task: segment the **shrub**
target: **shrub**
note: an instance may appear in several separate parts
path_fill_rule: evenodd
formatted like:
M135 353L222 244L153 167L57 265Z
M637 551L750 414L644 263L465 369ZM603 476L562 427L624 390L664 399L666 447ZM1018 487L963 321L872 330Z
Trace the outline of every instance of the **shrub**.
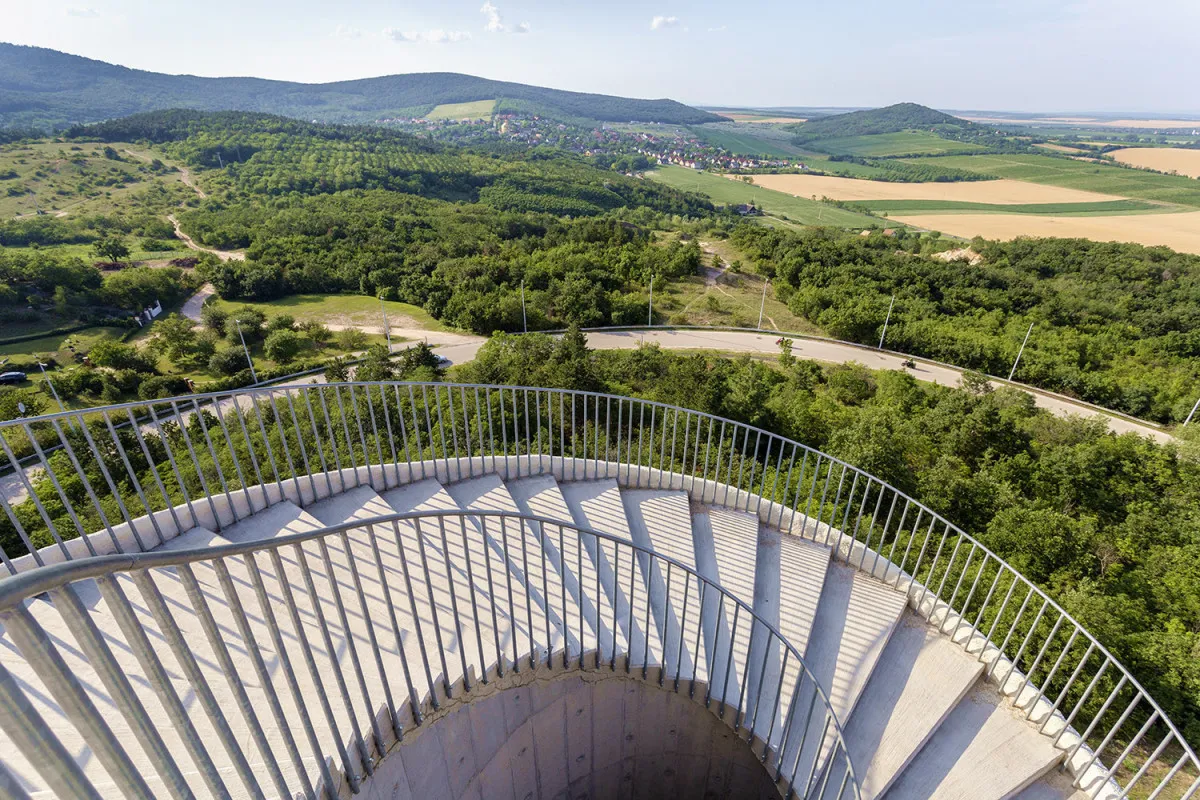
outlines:
M232 376L248 368L246 356L240 348L226 350L217 352L209 359L208 370L212 373L223 376Z
M292 362L303 352L311 347L311 340L289 328L274 331L267 336L264 346L264 352L267 358L280 364L287 364Z

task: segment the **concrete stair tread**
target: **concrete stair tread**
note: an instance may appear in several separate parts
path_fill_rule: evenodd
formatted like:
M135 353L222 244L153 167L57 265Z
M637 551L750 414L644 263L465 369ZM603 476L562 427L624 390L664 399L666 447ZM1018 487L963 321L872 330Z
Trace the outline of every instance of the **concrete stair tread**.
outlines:
M580 651L611 651L612 635L612 619L611 606L603 595L597 598L581 584L588 576L578 574L577 561L570 558L571 554L579 555L577 543L574 548L564 535L560 544L557 527L530 522L531 533L538 537L552 567L547 572L549 586L546 592L551 607L562 611L567 629L574 632L573 655ZM572 525L572 515L553 475L541 475L507 482L507 488L518 509L524 514L562 521ZM593 568L593 581L586 586L595 586Z
M848 566L830 563L805 656L806 664L827 692L835 713L840 720L848 720L906 606L903 595Z
M983 668L975 660L912 614L906 612L890 638L849 720L843 722L847 747L861 785L864 800L879 797L884 794L978 680Z
M1050 737L1031 734L1031 727L990 684L978 686L958 704L887 792L888 800L1001 800L1012 796L1036 781L1063 759L1063 752L1054 746Z
M585 586L595 587L594 577L598 579L616 619L615 630L618 637L617 652L627 654L631 666L660 663L661 651L656 646L653 632L647 637L649 606L643 590L630 598L629 591L635 576L631 551L616 551L614 544L583 535L583 545L586 552L583 560L591 559L595 571L585 577ZM621 491L614 479L561 483L560 489L576 525L606 533L617 539L632 543L633 539L621 498ZM620 557L614 563L614 555Z
M697 639L700 587L681 570L670 570L643 557L639 564L642 578L649 590L654 626L658 633L658 643L670 674L691 676L692 672L692 655L690 651ZM687 567L694 568L694 548L689 502L686 492L665 490L623 490L621 499L634 543L680 562ZM686 608L689 612L683 630L680 621Z
M196 527L177 536L154 548L156 552L215 547L234 543L226 536L201 527Z

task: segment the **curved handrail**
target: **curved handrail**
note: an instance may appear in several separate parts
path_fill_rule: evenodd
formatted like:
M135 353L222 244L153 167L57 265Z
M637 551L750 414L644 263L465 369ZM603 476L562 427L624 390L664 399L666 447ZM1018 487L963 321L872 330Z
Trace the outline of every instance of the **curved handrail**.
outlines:
M1026 716L1067 741L1068 761L1081 781L1088 772L1103 785L1155 729L1167 733L1123 789L1141 780L1169 747L1182 754L1159 784L1158 793L1186 766L1200 772L1195 752L1134 676L1062 607L983 544L897 488L837 458L765 430L698 411L596 392L478 384L356 383L254 388L0 422L0 443L12 462L7 433L34 435L33 425L64 443L63 422L97 416L111 427L111 413L166 406L167 416L153 421L160 438L165 423L205 409L220 423L197 432L206 440L215 433L231 448L236 442L263 444L275 473L271 481L258 474L258 501L287 494L302 503L320 487L303 488L299 476L344 469L340 455L374 482L376 469L398 481L401 464L453 478L487 472L538 471L583 467L640 486L677 472L680 486L712 502L740 506L806 536L834 545L835 556L904 590L917 610L957 638L966 631L965 646L988 664L987 675L1005 685L1017 680ZM211 501L218 479L227 499L240 490L254 506L246 459L232 459L240 474L226 478L214 453L215 469L169 464L194 521L196 505ZM1101 752L1128 739L1121 727L1147 720L1122 753L1111 753L1113 767L1095 775ZM64 556L71 558L47 510L37 509ZM187 436L173 448L196 460L194 444ZM140 497L158 534L153 501ZM241 438L228 432L226 416L241 424ZM134 519L122 505L120 519L137 534ZM203 488L194 501L186 493L187 480ZM119 551L120 534L106 521L108 536ZM57 484L45 494L67 500L69 495ZM305 441L318 446L310 465ZM81 535L85 529L71 512L71 523ZM832 503L826 502L833 477L837 477ZM266 417L279 439L267 438ZM170 437L159 443L171 458ZM73 454L71 469L85 473ZM97 509L93 486L83 481ZM5 515L21 529L9 506ZM717 461L708 462L715 443Z
M396 513L360 519L307 531L294 532L267 539L178 550L101 556L58 563L0 579L0 616L22 654L32 658L32 651L49 645L50 640L40 621L26 611L25 602L46 593L72 630L85 630L79 620L90 615L73 595L80 582L98 578L107 582L100 592L112 606L115 618L133 611L121 592L110 589L112 580L137 572L144 577L157 569L188 570L183 580L185 588L195 581L192 566L213 566L218 575L228 575L229 559L248 555L247 568L271 576L256 565L253 556L270 556L278 571L284 562L275 556L281 551L295 551L297 565L305 563L303 545L316 544L320 549L306 551L310 555L319 553L328 571L334 570L328 547L349 542L348 534L365 532L372 540L382 540L389 528L396 531L397 548L401 550L399 525L412 526L418 540L429 538L421 529L422 522L436 524L444 542L447 520L458 520L457 530L462 530L467 562L491 549L504 568L513 569L528 556L523 531L552 544L555 537L544 532L557 528L559 543L564 541L564 531L570 531L581 559L585 543L595 543L601 557L611 557L618 568L624 561L632 571L640 567L646 580L629 583L630 595L623 600L629 607L631 625L642 621L633 617L633 609L645 600L647 624L641 652L643 679L653 659L657 659L660 686L672 678L676 693L688 678L685 657L692 663L690 681L693 692L698 676L708 684L705 705L717 698L713 688L717 682L722 719L727 704L735 710L732 723L735 733L742 730L747 741L758 741L765 747L761 759L766 765L774 755L776 780L786 782L789 795L798 782L801 797L809 797L819 783L818 797L844 798L848 787L854 799L862 796L845 742L842 728L826 692L799 653L774 624L758 616L751 606L681 561L597 529L535 515L498 511L447 510ZM567 667L571 635L576 637L579 666L585 668L583 643L588 637L586 625L590 624L598 643L604 638L599 634L607 620L601 617L598 599L594 618L589 619L579 612L579 629L573 632L564 588L562 607L554 608L555 596L546 590L539 606L546 617L547 640L537 640L533 623L525 634L529 647L518 653L516 639L520 638L514 627L512 662L496 647L498 674L503 676L506 662L515 672L527 660L534 669L543 658L550 668L557 657L549 648L551 617L557 614L555 629L565 643L562 653L563 667ZM650 615L652 573L665 585L666 597L672 597L672 580L683 580L683 604L661 613L672 618L665 627L654 613L659 652L651 656ZM77 786L87 786L89 781L73 762L67 763L31 746L25 754L47 780L47 773L74 781ZM536 581L525 572L525 608L512 597L511 576L506 608L503 591L489 592L494 622L496 610L519 623L520 612L527 611L532 619ZM357 575L372 565L384 570L378 542L372 541L375 563L351 551L349 546L337 553L354 576L358 601L369 626L368 600ZM60 662L49 661L49 673L40 675L55 699L79 694L82 685ZM30 714L0 720L0 725L15 738L14 730L32 729L45 741L57 740L40 717ZM617 669L619 654L616 629L625 619L616 617L617 600L613 600L613 639L606 654L602 643L596 651L594 669ZM196 610L198 619L214 624L208 601L198 603L190 588L191 609L177 597L171 614L177 618ZM120 766L109 774L135 775L137 770L114 738L103 745L114 751L106 756ZM722 620L732 613L733 622L721 647L724 620L720 624L715 641L701 644L702 627L718 625L710 607L715 605ZM0 664L0 700L13 706L24 692L12 685L7 669ZM417 549L399 557L405 570L430 569L424 547ZM67 715L84 730L96 725L95 710L71 710L69 701ZM127 695L113 692L120 711L133 719L144 713ZM478 664L462 661L466 692L471 690L469 667L479 667L480 683L487 684L490 671L486 662ZM81 637L83 649L97 648L101 673L111 655L106 644ZM419 726L422 721L422 709L410 681L410 718ZM635 640L627 632L624 651L626 672L630 671L636 651ZM421 649L424 673L431 676L436 668L422 638ZM446 650L439 635L436 655L444 670L448 655L453 663L454 653ZM169 759L160 755L156 766L165 778L175 772ZM366 695L364 670L355 654L352 666ZM402 732L389 692L387 701L398 739ZM736 644L743 638L750 643L749 652L734 659ZM506 522L520 532L513 537L522 542L519 550L510 544ZM331 627L318 611L319 625L328 643ZM342 607L341 592L331 579L329 589L335 596L339 613ZM298 569L311 592L312 576L306 564ZM841 783L836 795L826 794L832 776ZM482 636L478 609L468 621L474 621L476 637ZM217 729L227 749L231 746L229 729ZM765 718L760 722L759 713L769 701L771 707L769 724ZM347 758L347 774L355 784L360 778ZM414 607L411 621L421 637L419 616ZM441 674L447 696L452 696L449 675ZM700 671L701 654L706 652L709 659L704 672ZM268 770L282 777L278 763L269 763ZM443 553L448 574L452 563L448 550ZM230 664L223 664L227 679L234 679ZM691 631L695 630L696 651L691 651ZM166 749L160 737L151 749ZM466 544L468 530L477 552ZM382 741L377 739L377 756L383 755ZM778 672L778 684L764 682ZM566 560L566 551L558 551L559 564ZM262 577L255 573L251 579L261 587ZM689 617L688 604L693 598L698 598ZM809 707L807 714L800 713L806 697ZM487 632L500 642L500 630ZM818 702L822 712L815 718L813 709ZM156 737L158 732L142 730L141 734ZM346 709L355 716L348 696ZM486 659L481 640L479 658ZM146 590L135 577L132 584ZM401 636L397 627L396 642L399 647ZM360 749L367 751L359 733ZM498 529L505 532L502 538L495 536ZM325 774L326 786L334 785ZM431 701L437 707L436 691ZM727 659L722 672L721 659ZM347 627L336 633L348 633Z

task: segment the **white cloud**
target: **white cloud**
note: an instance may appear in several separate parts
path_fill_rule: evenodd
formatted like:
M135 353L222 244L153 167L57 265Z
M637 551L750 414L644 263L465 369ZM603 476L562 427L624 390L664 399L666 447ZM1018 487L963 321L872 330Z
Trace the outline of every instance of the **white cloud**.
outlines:
M332 36L343 39L357 39L362 37L362 31L354 26L339 24L332 33Z
M651 30L658 30L678 26L680 22L679 18L675 16L669 16L657 15L652 18L650 25Z
M460 42L471 39L471 33L464 31L449 31L442 29L433 29L426 31L404 31L394 28L385 28L381 33L386 37L400 43L421 43L440 44Z
M75 6L67 8L66 13L68 16L80 18L93 18L101 16L100 12L94 8L86 7L76 7Z
M706 30L709 32L721 32L727 30L728 26L726 25L722 25L717 27L710 27Z
M484 30L491 33L516 33L521 34L529 32L530 26L528 22L522 22L514 26L504 23L499 9L489 0L485 1L480 11L487 19Z

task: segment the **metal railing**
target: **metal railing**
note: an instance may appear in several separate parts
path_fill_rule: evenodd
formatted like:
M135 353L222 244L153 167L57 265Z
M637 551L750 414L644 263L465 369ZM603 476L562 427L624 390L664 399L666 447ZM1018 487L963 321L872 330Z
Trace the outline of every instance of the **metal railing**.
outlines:
M442 706L514 673L571 669L630 674L701 702L757 747L772 777L792 796L836 799L861 797L841 731L827 696L794 647L744 602L681 563L605 533L543 518L496 512L447 511L388 515L264 540L199 550L102 556L24 572L0 583L0 620L25 664L0 668L0 724L27 763L6 754L2 770L29 779L32 769L60 797L155 796L157 789L181 798L206 788L214 796L326 796L333 800L343 777L355 793L405 731L435 718ZM96 759L93 764L63 744L60 734L73 728ZM342 771L336 775L325 758L332 755ZM220 749L233 769L218 767ZM542 768L568 770L566 762Z
M550 389L431 383L384 383L265 388L51 415L0 424L0 446L11 465L24 453L34 453L44 473L36 482L19 473L30 499L17 505L0 498L0 556L9 570L85 555L146 550L197 524L218 530L284 497L303 504L360 482L380 488L426 477L454 480L493 472L507 478L552 471L562 479L612 477L628 487L680 487L705 502L746 509L798 535L831 547L835 557L906 592L911 607L976 656L1027 717L1061 747L1076 783L1092 793L1192 798L1200 787L1200 760L1158 704L1102 644L1047 595L982 544L906 494L843 461L761 429L695 411L611 395ZM151 423L116 429L136 408L145 408ZM46 549L16 558L32 546Z

